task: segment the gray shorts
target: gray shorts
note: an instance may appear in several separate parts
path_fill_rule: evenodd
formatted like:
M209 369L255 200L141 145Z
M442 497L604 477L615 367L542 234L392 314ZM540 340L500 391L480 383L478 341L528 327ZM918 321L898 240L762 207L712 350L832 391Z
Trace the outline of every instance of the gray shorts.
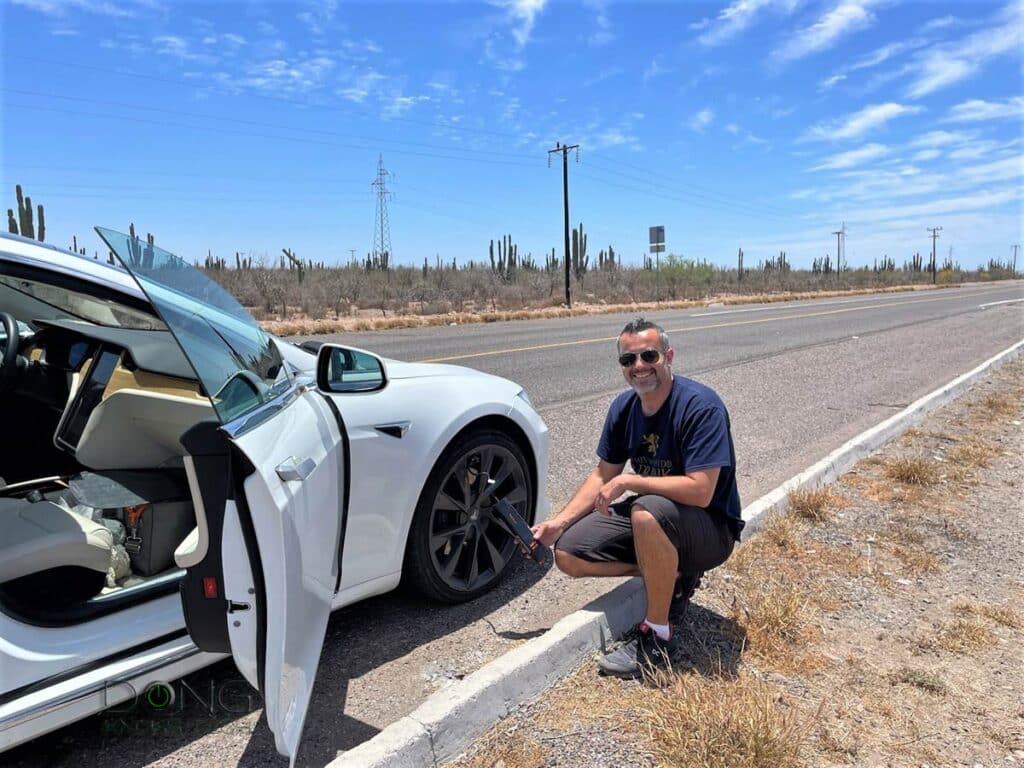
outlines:
M608 516L594 510L570 526L556 542L556 548L581 559L593 562L614 562L637 563L630 513L634 505L644 508L653 515L679 553L679 571L685 573L706 572L723 563L731 554L735 541L725 516L698 507L683 505L661 496L647 495L632 497L610 505Z

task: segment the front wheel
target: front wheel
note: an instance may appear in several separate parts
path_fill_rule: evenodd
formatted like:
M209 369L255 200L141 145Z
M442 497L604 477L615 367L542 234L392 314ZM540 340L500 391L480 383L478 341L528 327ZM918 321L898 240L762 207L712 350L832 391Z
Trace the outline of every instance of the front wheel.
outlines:
M504 498L529 522L533 517L534 491L527 461L520 447L507 434L491 429L480 429L461 436L445 450L433 469L421 494L411 526L404 569L409 583L429 598L448 603L464 602L484 594L496 585L517 553L517 544L507 530L491 516L495 499Z

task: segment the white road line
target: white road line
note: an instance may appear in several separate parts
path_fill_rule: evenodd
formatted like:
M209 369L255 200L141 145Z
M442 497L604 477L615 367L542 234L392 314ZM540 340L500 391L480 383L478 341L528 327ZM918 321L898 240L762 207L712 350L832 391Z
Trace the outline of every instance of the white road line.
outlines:
M979 308L985 308L998 305L1014 303L1024 301L1024 298L1018 298L1016 299L1006 300L994 302L987 303L979 305L978 304Z

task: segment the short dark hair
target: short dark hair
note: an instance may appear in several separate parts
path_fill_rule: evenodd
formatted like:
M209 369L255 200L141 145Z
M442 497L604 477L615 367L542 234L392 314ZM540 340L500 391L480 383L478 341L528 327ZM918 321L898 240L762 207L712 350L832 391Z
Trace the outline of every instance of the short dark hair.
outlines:
M638 317L626 324L619 335L637 335L651 329L656 329L663 352L669 350L669 342L667 334L661 326L654 322L647 320L642 317Z

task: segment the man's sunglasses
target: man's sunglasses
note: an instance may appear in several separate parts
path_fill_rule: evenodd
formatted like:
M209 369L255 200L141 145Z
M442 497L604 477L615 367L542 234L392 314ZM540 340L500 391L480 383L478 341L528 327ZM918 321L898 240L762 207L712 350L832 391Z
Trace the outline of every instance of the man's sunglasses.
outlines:
M658 362L662 354L659 350L653 349L646 349L639 353L639 357L644 363L651 364ZM638 356L637 353L629 352L618 355L618 363L623 367L630 367L635 364Z

